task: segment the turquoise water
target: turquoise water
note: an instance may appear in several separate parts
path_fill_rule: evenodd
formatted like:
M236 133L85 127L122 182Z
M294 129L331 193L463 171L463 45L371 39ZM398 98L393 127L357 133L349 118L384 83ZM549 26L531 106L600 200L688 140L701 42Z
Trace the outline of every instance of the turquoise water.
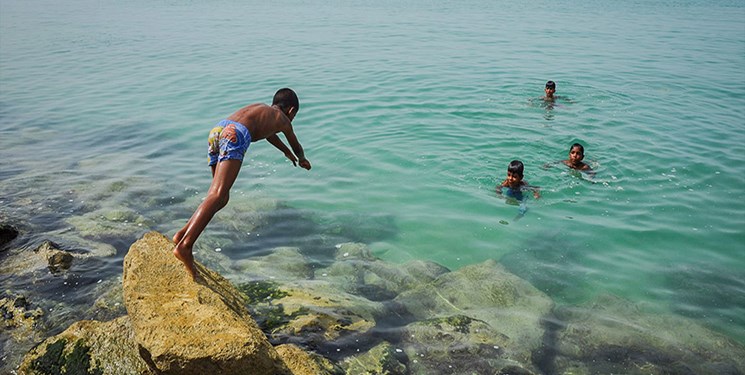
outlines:
M219 214L207 231L232 258L248 257L275 246L351 241L366 242L377 256L395 262L427 258L453 269L494 257L561 303L579 303L605 293L614 293L657 311L684 314L745 344L745 85L745 5L736 1L533 2L526 4L505 1L441 2L319 2L289 1L249 4L235 1L145 2L83 1L69 2L1 0L0 15L0 213L29 227L22 246L76 231L64 219L126 206L151 220L149 225L110 240L118 254L103 260L84 280L114 277L121 273L121 257L137 236L149 228L172 234L186 221L209 184L210 176L205 164L205 137L213 124L247 102L269 102L277 89L288 85L297 91L302 105L294 127L314 168L309 172L293 167L265 141L252 145L228 205L240 206L257 196L279 200L283 207L260 232L227 224ZM525 180L541 188L541 199L527 201L528 212L518 220L518 208L493 194L513 158L525 162ZM581 142L597 174L592 180L557 166L545 169L541 166L565 158L573 142ZM553 107L539 101L546 80L556 80L559 99ZM33 282L3 274L2 287L35 291Z

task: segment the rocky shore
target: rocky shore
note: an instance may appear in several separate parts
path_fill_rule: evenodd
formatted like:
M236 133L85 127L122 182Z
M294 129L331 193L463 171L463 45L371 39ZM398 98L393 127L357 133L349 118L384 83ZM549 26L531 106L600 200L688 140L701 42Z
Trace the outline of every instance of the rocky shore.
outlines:
M21 296L7 290L0 300L8 342L30 340L37 342L14 371L23 374L355 374L741 374L745 373L745 346L685 318L669 314L650 313L627 301L610 295L579 306L557 306L548 296L492 259L453 271L431 262L414 261L398 266L374 258L363 243L337 244L332 261L319 266L296 248L285 247L231 265L243 276L235 285L214 270L223 261L201 257L208 266L198 263L199 279L194 283L171 253L172 241L158 232L149 232L132 244L124 260L121 284L109 285L107 295L123 304L120 316L101 313L102 320L80 320L53 337L44 337L37 325L43 314ZM28 268L48 266L49 272L59 272L76 260L76 254L62 255L53 243L44 245L24 260L9 257L2 262ZM15 238L11 226L2 226L1 249ZM103 300L94 308L101 311L117 310L116 304Z

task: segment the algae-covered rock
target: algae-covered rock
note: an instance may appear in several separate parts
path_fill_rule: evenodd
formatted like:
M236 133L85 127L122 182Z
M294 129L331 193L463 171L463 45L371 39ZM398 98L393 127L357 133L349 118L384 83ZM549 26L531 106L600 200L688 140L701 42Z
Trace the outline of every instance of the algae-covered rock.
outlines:
M554 373L566 373L577 370L581 374L617 373L630 374L745 374L745 346L717 333L707 329L692 320L672 315L645 312L638 306L614 296L605 295L581 306L556 308L557 323L551 336L555 338L554 343L542 360L546 364L545 369Z
M107 321L127 314L123 299L123 289L121 283L121 277L114 277L99 282L91 293L98 296L91 306L87 310L85 315L96 320Z
M163 373L184 374L228 373L235 374L289 374L288 370L246 309L246 298L220 275L197 263L198 281L193 281L182 264L172 254L173 244L167 237L155 232L150 232L132 245L124 261L123 291L125 305L131 320L136 340L143 358Z
M400 344L409 359L409 369L412 374L494 374L506 369L513 371L519 368L522 374L530 374L537 373L530 363L524 365L510 358L505 349L511 345L510 339L494 329L486 322L463 315L455 315L444 317L434 318L412 323L404 328L402 336L403 340Z
M502 348L506 357L523 364L532 363L532 353L540 348L544 334L542 318L550 312L553 302L544 294L525 281L512 274L492 259L482 263L464 267L456 271L443 274L432 282L400 294L394 301L403 305L416 319L423 320L459 315L484 322L490 326L495 333L507 338Z
M22 293L8 290L0 293L0 373L4 373L9 362L15 366L25 353L45 338L44 329L45 310L40 307L32 297Z
M357 337L371 330L376 324L376 317L384 314L385 309L382 304L345 292L324 280L307 280L281 284L264 281L258 281L240 285L241 290L249 294L250 306L263 330L275 341L282 341L292 337L293 342L320 347L350 337ZM353 347L344 347L343 350L353 351Z
M41 308L32 306L27 300L24 295L11 293L4 293L0 301L0 313L3 323L3 330L16 340L21 340L30 337L38 337L39 334L35 327L38 322L44 314Z
M51 273L57 273L61 272L70 268L72 264L74 258L72 254L68 252L60 250L56 250L47 255L48 267Z
M343 375L343 370L324 357L304 351L295 345L289 344L284 344L275 348L285 364L291 371L293 375Z
M151 374L147 364L138 354L138 350L128 317L125 316L109 322L85 321L79 321L60 334L49 338L33 349L25 356L19 368L21 374L40 374L122 375Z
M384 341L367 351L358 355L348 357L340 364L345 370L347 375L405 375L409 373L406 366L400 360L406 361L406 356L400 348L398 351L389 343Z

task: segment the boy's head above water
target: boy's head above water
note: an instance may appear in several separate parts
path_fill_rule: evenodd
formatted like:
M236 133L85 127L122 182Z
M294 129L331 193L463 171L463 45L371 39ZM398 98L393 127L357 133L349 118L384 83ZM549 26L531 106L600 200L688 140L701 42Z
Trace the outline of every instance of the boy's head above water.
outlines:
M548 81L545 86L546 99L547 98L553 98L553 96L556 90L556 85L554 81Z
M507 183L510 185L515 186L520 184L523 178L524 165L521 161L517 160L512 160L508 166L507 171Z
M591 171L591 167L583 162L584 156L584 148L580 143L575 143L571 145L568 156L568 159L563 161L564 164L573 169L578 170L587 171Z
M579 162L583 160L584 156L584 148L581 144L577 143L575 143L570 147L569 154L569 160L573 162Z

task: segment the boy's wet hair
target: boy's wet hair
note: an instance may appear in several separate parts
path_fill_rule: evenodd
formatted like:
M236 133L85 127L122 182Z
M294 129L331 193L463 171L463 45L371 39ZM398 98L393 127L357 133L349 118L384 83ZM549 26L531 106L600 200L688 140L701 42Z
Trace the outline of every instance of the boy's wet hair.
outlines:
M293 107L297 110L299 110L299 102L298 98L296 94L292 89L288 88L282 88L275 93L272 104L277 106L283 110L288 110Z
M570 148L569 152L570 151L576 147L579 148L580 151L583 156L584 154L584 148L581 144L577 143L574 143Z
M508 167L507 171L513 174L520 175L518 176L523 176L524 169L524 165L521 161L517 160L512 160L514 161L511 161Z
M556 85L554 81L548 81L545 86L547 88L554 89L555 91Z

